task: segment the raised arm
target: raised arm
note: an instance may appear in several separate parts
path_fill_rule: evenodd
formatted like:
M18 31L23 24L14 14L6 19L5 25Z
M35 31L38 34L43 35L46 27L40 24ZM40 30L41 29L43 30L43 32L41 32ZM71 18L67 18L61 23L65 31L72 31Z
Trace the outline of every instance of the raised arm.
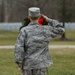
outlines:
M62 35L65 31L65 29L64 29L62 24L58 21L53 19L51 19L44 15L42 15L45 20L48 21L49 28L51 33L52 38L57 37L55 36Z

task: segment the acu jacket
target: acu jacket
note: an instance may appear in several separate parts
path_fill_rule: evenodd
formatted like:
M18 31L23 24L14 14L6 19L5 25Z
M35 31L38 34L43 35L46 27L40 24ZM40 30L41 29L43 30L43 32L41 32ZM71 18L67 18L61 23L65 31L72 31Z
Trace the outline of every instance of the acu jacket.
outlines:
M57 20L49 19L48 20L49 25L41 26L36 22L30 22L29 25L21 29L21 30L18 36L15 46L15 53L14 51L15 58L15 62L21 67L23 67L23 69L33 69L37 68L35 69L47 67L51 65L52 65L53 62L52 61L48 47L48 45L51 40L52 39L59 35L62 35L64 32L65 31L63 27Z

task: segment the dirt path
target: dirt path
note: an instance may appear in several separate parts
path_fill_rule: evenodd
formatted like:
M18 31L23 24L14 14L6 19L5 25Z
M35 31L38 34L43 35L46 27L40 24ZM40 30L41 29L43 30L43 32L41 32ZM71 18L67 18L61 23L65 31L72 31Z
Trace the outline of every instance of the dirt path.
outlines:
M58 48L75 48L75 45L49 45L49 48L53 49ZM14 45L9 45L11 46L5 45L7 46L0 46L0 49L14 49Z

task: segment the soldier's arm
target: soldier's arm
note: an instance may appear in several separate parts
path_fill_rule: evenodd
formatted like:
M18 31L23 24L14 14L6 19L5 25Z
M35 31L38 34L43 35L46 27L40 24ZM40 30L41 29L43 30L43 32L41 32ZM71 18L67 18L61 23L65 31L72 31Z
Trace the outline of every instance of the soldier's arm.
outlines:
M23 29L22 29L19 34L15 45L15 52L14 50L15 62L19 65L17 66L22 67L22 65L24 57L24 42L25 38L23 37L25 37L25 33Z
M62 24L58 21L53 19L51 19L44 15L42 15L47 22L48 20L48 23L50 27L49 27L51 32L51 36L54 37L59 36L57 35L62 35L65 31L65 29L64 29Z

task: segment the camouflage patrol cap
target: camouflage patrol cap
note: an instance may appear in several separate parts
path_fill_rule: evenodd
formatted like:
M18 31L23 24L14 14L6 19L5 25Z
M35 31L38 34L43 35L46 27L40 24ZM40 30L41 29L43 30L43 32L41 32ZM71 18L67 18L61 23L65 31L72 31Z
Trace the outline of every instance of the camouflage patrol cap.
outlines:
M40 14L40 8L36 7L32 7L28 9L28 15L32 17L38 17Z

